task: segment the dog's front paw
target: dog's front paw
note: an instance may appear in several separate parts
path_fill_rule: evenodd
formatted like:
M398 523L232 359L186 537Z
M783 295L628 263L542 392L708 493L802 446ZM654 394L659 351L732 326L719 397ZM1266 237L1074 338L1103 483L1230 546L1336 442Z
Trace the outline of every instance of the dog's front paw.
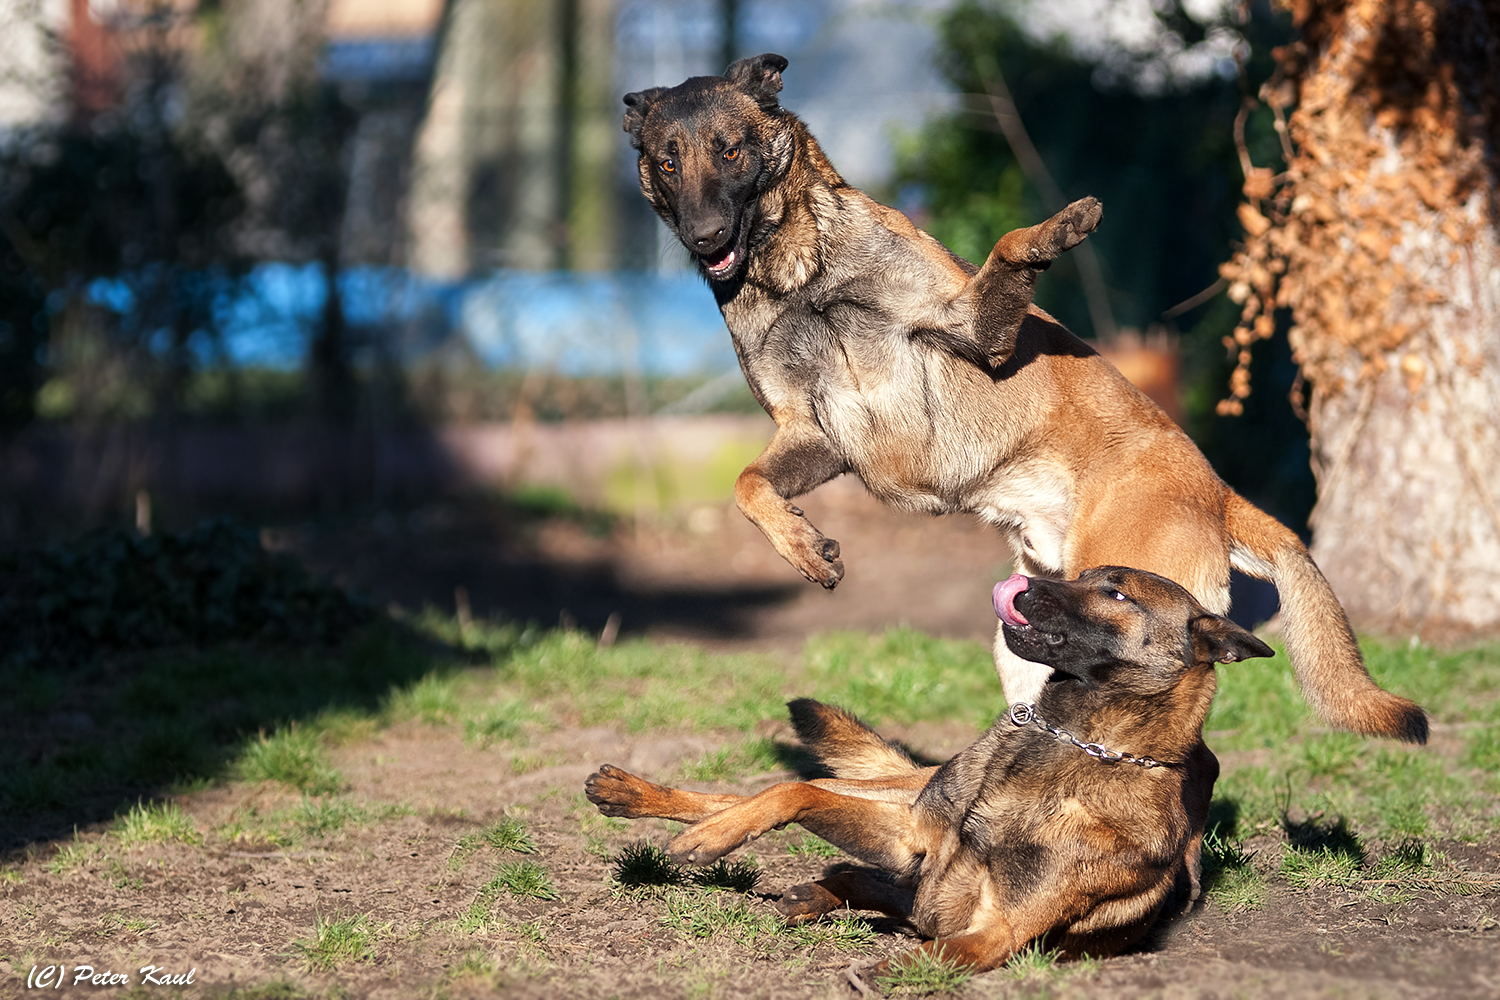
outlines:
M784 555L806 579L828 589L834 589L845 574L844 566L840 557L841 551L837 540L828 538L809 522L799 508L791 507L790 511L800 519L799 529L792 538L788 539Z
M787 924L791 926L796 926L810 922L841 907L844 902L818 883L808 883L795 886L787 890L774 905Z
M1102 205L1097 199L1086 197L1071 204L1049 219L1036 225L1006 233L996 244L996 250L1005 261L1035 268L1043 268L1062 254L1080 243L1096 229L1102 217Z
M585 780L585 794L589 801L595 804L603 815L612 817L639 818L650 814L646 809L645 802L657 787L648 782L612 765L605 764Z

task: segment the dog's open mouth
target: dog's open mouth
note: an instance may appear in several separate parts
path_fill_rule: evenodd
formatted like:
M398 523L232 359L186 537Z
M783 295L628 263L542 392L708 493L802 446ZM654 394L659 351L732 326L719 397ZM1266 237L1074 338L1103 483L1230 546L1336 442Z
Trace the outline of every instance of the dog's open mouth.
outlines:
M733 241L715 255L700 257L699 259L710 278L723 278L732 272L739 259L735 243Z
M735 268L735 264L739 261L739 253L735 253L735 244L731 243L714 256L700 256L699 261L703 261L703 270L708 271L708 277L723 277Z

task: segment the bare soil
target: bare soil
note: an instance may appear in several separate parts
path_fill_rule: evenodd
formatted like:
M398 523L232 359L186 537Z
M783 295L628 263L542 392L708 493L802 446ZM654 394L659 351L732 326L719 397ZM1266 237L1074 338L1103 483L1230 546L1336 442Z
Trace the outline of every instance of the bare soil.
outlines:
M660 896L619 889L609 857L640 838L664 844L669 826L658 821L606 822L580 795L584 779L602 761L667 781L728 736L626 733L607 728L553 730L522 746L474 747L450 730L404 724L336 750L335 761L366 818L289 848L208 834L202 843L122 847L101 828L79 830L78 840L101 850L58 876L45 869L70 842L36 843L0 887L0 997L29 995L27 976L61 962L70 983L80 965L127 974L135 988L79 985L55 991L66 995L654 997L856 997L844 973L851 964L907 950L916 940L892 921L871 918L872 938L859 949L726 933L700 938L666 927ZM1004 547L989 531L960 519L930 520L886 512L855 490L835 485L804 504L813 521L842 543L849 576L832 594L800 582L740 516L721 506L686 511L676 523L601 532L576 519L506 520L482 505L450 504L280 530L271 540L386 601L453 608L455 587L464 587L474 613L574 623L598 631L616 613L625 634L690 639L719 647L791 652L807 635L832 628L877 629L901 622L944 636L987 638L993 624L988 588L1006 571ZM1377 902L1358 889L1295 890L1274 879L1264 906L1238 913L1206 900L1129 956L1021 976L1003 970L970 981L963 996L1083 998L1500 998L1500 890ZM763 871L749 910L766 914L779 889L814 878L839 859L794 852L805 835L796 827L767 836L748 850ZM297 805L300 797L271 787L235 783L178 798L200 832ZM556 887L552 901L500 895L490 927L470 933L456 925L501 861L526 859L543 865ZM374 931L371 954L328 971L311 969L296 944L311 939L317 920L364 913ZM506 815L522 820L537 844L533 856L482 848L464 858L457 843ZM974 737L966 726L925 726L885 731L927 755L945 757ZM1434 845L1478 876L1500 875L1500 840ZM194 973L192 986L140 986L147 964L169 974ZM1279 833L1271 831L1247 844L1267 871L1279 855ZM753 790L788 775L766 774L720 789ZM785 734L784 722L768 719L766 733Z

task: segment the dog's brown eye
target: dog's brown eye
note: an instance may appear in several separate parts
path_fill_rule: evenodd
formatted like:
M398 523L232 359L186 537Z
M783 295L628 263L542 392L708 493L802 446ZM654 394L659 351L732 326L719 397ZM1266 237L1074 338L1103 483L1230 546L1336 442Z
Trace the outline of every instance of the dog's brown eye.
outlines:
M1128 600L1127 596L1117 590L1112 592L1112 597L1117 601L1124 601Z
M732 148L724 152L723 157L726 161L734 161L739 157L740 153L739 148Z
M671 158L667 158L660 162L660 169L664 172L669 174L675 172L676 166L675 161Z

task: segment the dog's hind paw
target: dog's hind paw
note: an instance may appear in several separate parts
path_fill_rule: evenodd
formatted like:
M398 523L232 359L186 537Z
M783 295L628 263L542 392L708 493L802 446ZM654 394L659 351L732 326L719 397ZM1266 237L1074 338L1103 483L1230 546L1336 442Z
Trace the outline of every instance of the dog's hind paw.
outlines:
M720 815L694 824L676 837L667 845L667 852L672 861L678 864L709 865L738 848L750 843L759 838L760 833L737 824L727 826L731 821Z
M787 890L773 906L789 926L796 926L810 922L844 905L842 900L817 883L808 883L795 886Z
M589 801L595 804L603 815L614 817L637 818L650 814L644 810L644 802L655 786L613 765L605 764L585 780L585 795Z

